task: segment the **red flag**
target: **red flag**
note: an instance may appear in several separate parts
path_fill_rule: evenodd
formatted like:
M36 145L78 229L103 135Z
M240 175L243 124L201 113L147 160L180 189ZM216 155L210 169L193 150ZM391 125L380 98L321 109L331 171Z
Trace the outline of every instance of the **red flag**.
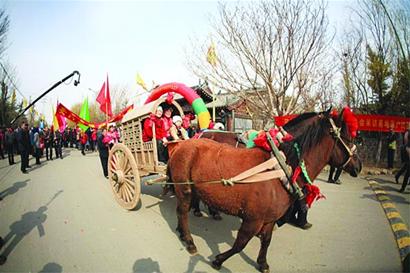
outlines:
M107 77L107 81L103 83L103 85L98 95L96 100L100 105L100 110L105 113L110 117L112 116L111 102L109 90L108 74Z

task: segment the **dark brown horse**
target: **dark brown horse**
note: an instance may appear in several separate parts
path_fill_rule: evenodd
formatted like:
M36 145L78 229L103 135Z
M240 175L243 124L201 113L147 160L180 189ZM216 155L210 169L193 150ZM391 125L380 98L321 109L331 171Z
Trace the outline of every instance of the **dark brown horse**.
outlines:
M213 182L230 178L265 161L271 157L269 153L258 148L250 149L238 149L206 139L184 141L174 150L168 165L169 173L175 185L177 200L178 230L181 238L187 245L187 249L191 254L197 251L188 227L188 217L193 189L205 203L225 213L240 217L243 221L232 249L218 255L212 263L213 267L219 269L224 261L244 248L253 236L260 236L261 248L257 260L261 272L269 272L269 267L266 260L267 249L270 243L274 224L287 210L294 201L293 197L289 195L278 179L262 182L247 184L237 184L233 186L224 186L220 183ZM313 181L328 162L332 162L336 166L342 166L351 157L346 144L352 141L351 136L347 133L344 121L340 119L336 122L337 126L342 128L340 137L331 132L335 131L331 124L329 113L317 116L305 126L300 119L299 126L303 127L303 133L292 141L281 145L281 149L286 153L288 164L295 168L299 163L299 158L294 148L294 143L298 143L301 150L301 157L305 162L308 175ZM349 163L348 171L352 174L360 172L361 164ZM306 181L300 176L296 182L302 187Z

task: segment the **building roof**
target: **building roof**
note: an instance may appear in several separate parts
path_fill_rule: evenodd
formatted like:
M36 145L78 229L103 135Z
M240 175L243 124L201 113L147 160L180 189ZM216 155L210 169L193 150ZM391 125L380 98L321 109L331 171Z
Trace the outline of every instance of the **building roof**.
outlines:
M228 107L236 104L241 101L242 101L242 99L235 95L231 94L219 94L218 96L217 94L215 101L212 101L206 104L207 109L208 108L219 107Z

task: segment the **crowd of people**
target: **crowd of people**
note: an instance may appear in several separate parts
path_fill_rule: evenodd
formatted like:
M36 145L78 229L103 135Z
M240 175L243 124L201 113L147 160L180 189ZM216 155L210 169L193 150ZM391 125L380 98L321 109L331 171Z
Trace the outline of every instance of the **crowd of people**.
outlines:
M42 128L35 126L29 127L28 121L23 121L18 128L9 127L4 130L0 128L0 158L5 160L5 153L7 154L9 166L16 164L15 156L20 155L21 159L21 172L26 174L28 169L30 169L29 160L31 154L35 160L35 165L41 165L41 160L44 156L47 161L55 159L63 159L63 149L68 147L80 149L84 156L86 151L94 152L98 148L100 150L109 145L119 141L120 137L120 133L115 126L111 126L109 133L105 133L111 140L102 146L97 146L97 136L101 135L103 139L104 130L98 130L89 128L85 131L76 126L75 128L66 128L61 131L59 129L54 130L53 126L50 127L46 126ZM108 177L108 172L104 172Z

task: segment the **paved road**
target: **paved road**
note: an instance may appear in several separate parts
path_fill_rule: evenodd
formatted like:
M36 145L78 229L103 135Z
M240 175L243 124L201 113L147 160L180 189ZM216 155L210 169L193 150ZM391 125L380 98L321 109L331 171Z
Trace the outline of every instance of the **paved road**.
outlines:
M8 254L8 261L0 267L0 272L42 272L47 270L57 272L218 272L209 266L209 260L218 252L227 250L233 243L240 223L238 218L227 216L220 222L216 222L207 217L190 219L191 228L199 253L190 257L176 235L175 198L167 197L160 199L161 186L142 186L141 204L136 211L129 212L124 210L115 203L107 180L103 178L97 154L81 155L77 150L67 150L64 158L43 163L40 168L34 168L26 175L20 173L18 165L9 168L5 159L0 161L0 187L4 200L0 202L0 236L10 239L0 252ZM309 218L314 225L312 229L304 231L288 225L275 230L268 255L268 261L273 272L401 272L401 264L396 242L383 210L366 180L342 176L343 185L325 184L323 174L316 181L327 198L316 203L310 211ZM259 248L259 239L253 238L241 255L236 255L226 262L220 272L256 272L255 261ZM401 211L409 211L409 194L393 194ZM391 177L383 177L386 187L397 188Z

